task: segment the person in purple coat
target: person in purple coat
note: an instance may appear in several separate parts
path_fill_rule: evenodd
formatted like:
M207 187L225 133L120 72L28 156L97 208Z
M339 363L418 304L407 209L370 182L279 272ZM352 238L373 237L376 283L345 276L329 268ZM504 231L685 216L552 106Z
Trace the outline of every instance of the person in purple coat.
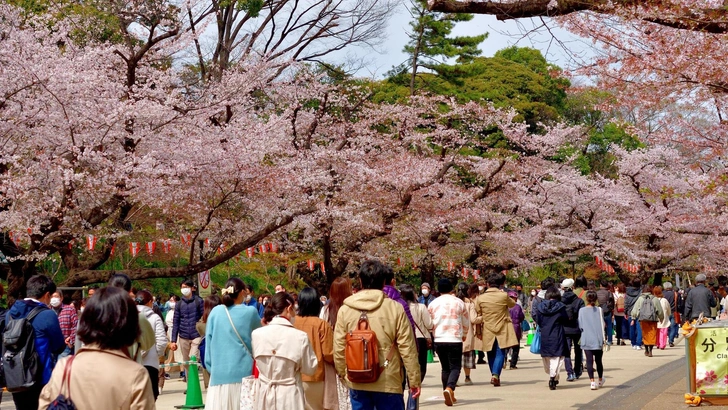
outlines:
M508 310L514 327L517 339L519 343L512 347L511 348L511 352L510 369L512 370L517 369L517 364L519 357L520 349L520 341L522 337L522 323L525 319L525 315L522 308L518 303L516 305ZM514 291L509 291L508 296L516 301L517 301L519 294Z

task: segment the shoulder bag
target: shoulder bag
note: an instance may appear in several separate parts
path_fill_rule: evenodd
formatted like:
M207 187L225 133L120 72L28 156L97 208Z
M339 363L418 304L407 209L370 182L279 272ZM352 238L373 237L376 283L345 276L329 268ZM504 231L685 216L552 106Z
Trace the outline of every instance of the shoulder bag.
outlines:
M51 402L47 408L49 410L76 410L77 408L71 399L70 384L72 362L76 356L72 355L65 364L62 379L60 390L58 396ZM63 395L65 386L67 395Z

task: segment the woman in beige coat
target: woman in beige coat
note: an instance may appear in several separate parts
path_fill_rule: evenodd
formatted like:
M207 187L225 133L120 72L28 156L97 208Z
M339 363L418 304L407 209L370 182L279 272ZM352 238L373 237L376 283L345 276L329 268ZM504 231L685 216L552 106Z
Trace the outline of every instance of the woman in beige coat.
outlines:
M500 289L505 284L505 276L501 273L491 273L488 278L488 288L485 293L478 296L475 302L476 315L482 319L482 341L481 350L487 352L488 362L492 374L491 383L496 387L500 386L500 376L505 360L505 349L515 345L519 343L510 316L509 309L515 305L515 301L508 297L507 293Z
M468 285L462 282L458 287L458 296L464 301L468 313L471 326L466 335L466 339L463 343L463 358L462 363L465 375L464 385L472 385L472 381L470 377L471 370L476 368L475 352L476 348L476 336L481 337L482 328L482 317L478 316L475 310L475 301L479 294L478 284L474 284Z
M78 409L118 409L151 410L156 408L151 384L147 370L124 353L135 341L140 332L137 308L127 292L120 288L106 287L98 290L89 300L81 317L77 333L84 346L77 354L60 360L53 371L50 381L42 390L39 402L39 409L44 410L62 393L71 399ZM62 383L64 371L70 372L70 383Z
M313 375L317 369L318 361L309 341L307 334L294 328L292 323L295 319L295 302L288 293L282 292L274 295L266 307L263 320L267 325L257 329L252 332L253 355L259 372L258 385L255 398L255 408L270 410L305 410L305 398L301 374Z

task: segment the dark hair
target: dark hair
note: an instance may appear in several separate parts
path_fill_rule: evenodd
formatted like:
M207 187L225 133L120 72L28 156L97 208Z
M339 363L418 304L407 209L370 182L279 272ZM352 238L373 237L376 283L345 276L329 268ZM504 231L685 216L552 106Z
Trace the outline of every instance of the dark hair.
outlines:
M402 284L399 286L399 290L404 300L408 302L409 303L417 303L417 301L415 291L413 286L409 284Z
M453 291L453 285L449 278L441 278L438 282L438 291L442 294L447 294Z
M551 277L548 277L541 281L541 289L543 290L547 290L551 287L555 285L555 279Z
M641 282L639 278L634 278L631 283L631 286L635 288L640 288L641 286Z
M359 276L361 283L363 289L373 289L380 290L384 287L386 271L386 266L378 260L371 259L363 262L359 270Z
M546 291L544 298L547 300L556 300L561 301L561 294L559 290L554 286L550 286Z
M385 264L384 279L384 284L389 286L394 278L394 273L393 269L389 266Z
M189 278L184 281L183 281L182 285L188 286L190 288L196 288L196 285L194 281L190 278Z
M118 273L112 275L108 283L109 287L121 288L128 292L127 293L131 291L132 283L131 279L127 275Z
M488 276L488 286L492 288L497 288L501 286L505 283L506 278L504 274L500 272L494 272L489 275Z
M140 290L136 293L135 297L135 301L137 305L145 305L151 301L152 300L152 296L150 292L146 290Z
M224 289L231 287L233 287L233 293L227 293L222 296L222 303L228 307L233 306L240 293L244 290L245 286L244 282L240 278L232 277L225 283Z
M597 295L596 291L592 290L590 290L586 292L586 300L588 305L595 305L595 304L597 300Z
M298 302L299 310L298 314L303 317L318 317L320 313L321 308L321 304L318 293L315 289L310 287L306 287L300 291L298 298Z
M246 283L245 286L245 290L249 292L250 293L254 293L254 289L253 288L251 285Z
M342 306L345 299L352 295L352 289L351 282L348 278L338 277L333 281L329 290L329 301L327 305L328 313L328 321L332 328L335 328L337 318L339 309Z
M579 275L574 279L575 283L574 287L575 286L577 288L581 287L582 288L586 288L588 284L587 280L584 275Z
M274 317L279 315L283 313L289 306L293 306L295 303L291 295L285 292L280 292L275 294L271 297L269 302L265 309L264 314L264 322L269 323Z
M57 288L52 292L50 292L51 294L52 295L56 293L58 293L62 302L64 299L64 295L61 289Z
M103 349L120 349L132 345L140 334L139 321L139 314L133 301L125 291L117 287L106 287L98 290L87 302L79 322L77 335L84 344L97 344Z
M473 300L478 297L479 293L479 287L477 283L474 283L469 286L468 293L468 297L472 300Z
M26 293L27 297L37 299L43 297L46 293L53 294L56 290L56 286L54 282L48 277L44 275L35 275L30 277L26 283Z
M620 282L616 287L619 292L622 293L626 293L626 287L624 283Z
M642 288L642 292L645 293L652 293L652 286L648 284L645 284Z
M466 283L462 282L458 284L457 289L456 296L460 299L464 301L468 297L468 293L469 285Z
M204 323L206 323L210 313L213 308L221 304L221 298L217 295L208 295L204 300L204 309L203 314L201 320Z
M600 282L600 285L603 287L608 288L610 284L608 280L604 279L603 278Z

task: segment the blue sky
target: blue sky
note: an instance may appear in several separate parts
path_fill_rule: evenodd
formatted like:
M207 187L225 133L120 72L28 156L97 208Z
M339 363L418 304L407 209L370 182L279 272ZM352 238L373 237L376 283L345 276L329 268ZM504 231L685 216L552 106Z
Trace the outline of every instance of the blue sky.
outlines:
M514 45L539 49L546 56L547 60L562 67L567 68L575 64L571 57L574 53L588 57L593 54L589 42L557 27L554 23L546 19L550 29L541 28L534 31L534 28L542 25L542 21L538 19L526 19L515 21L498 21L494 16L476 15L474 19L468 22L458 23L452 35L476 35L487 31L490 35L480 47L484 56L491 56L498 50ZM397 13L391 17L387 29L387 39L380 47L382 53L375 53L370 50L349 50L349 54L357 54L366 53L366 65L357 72L358 76L381 78L388 70L404 61L406 57L401 51L408 39L407 35L408 25L410 17L403 5Z

